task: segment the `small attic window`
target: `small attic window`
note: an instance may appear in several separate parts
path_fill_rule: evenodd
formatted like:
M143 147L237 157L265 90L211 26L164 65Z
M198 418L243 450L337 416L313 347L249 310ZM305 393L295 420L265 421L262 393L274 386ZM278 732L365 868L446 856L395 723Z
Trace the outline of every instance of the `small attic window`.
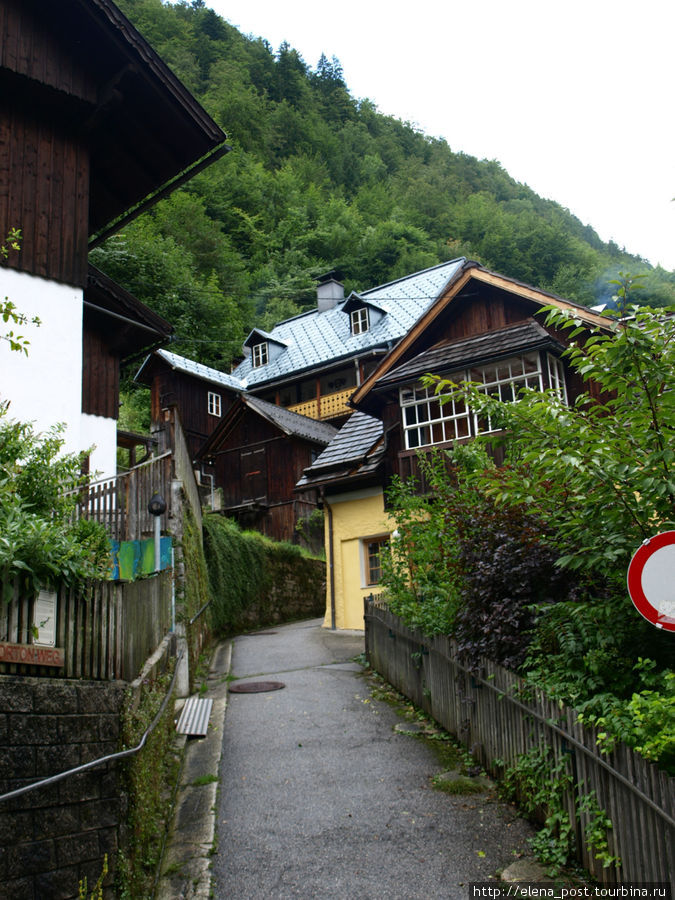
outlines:
M266 365L269 360L268 342L263 342L263 343L255 344L252 349L252 362L253 368L258 368Z
M353 335L357 335L368 332L370 327L369 318L369 312L367 307L361 307L351 311L350 315L351 321L351 332Z

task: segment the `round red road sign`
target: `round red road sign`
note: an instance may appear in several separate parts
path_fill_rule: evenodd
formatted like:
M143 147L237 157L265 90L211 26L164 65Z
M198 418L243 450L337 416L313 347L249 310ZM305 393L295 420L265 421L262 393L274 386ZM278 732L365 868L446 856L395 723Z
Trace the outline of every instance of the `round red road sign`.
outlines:
M633 557L629 566L627 580L629 594L633 603L642 616L659 629L675 632L675 531L665 531L645 540Z

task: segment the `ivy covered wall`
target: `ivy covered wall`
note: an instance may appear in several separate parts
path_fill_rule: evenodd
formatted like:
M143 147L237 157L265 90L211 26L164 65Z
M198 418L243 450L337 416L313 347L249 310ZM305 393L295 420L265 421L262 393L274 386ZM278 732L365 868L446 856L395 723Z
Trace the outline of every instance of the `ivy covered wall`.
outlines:
M204 518L204 547L213 602L211 620L215 632L220 635L249 630L260 626L324 615L326 566L324 561L306 556L297 546L285 543L275 543L254 532L242 532L234 522L218 515L211 515Z

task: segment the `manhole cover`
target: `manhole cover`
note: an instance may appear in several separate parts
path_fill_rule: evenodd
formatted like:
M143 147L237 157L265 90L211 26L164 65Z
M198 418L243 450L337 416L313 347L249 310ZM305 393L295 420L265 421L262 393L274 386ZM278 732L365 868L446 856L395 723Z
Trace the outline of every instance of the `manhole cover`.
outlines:
M279 690L285 687L285 683L274 681L259 681L255 682L247 682L230 684L229 692L240 693L252 693L267 692Z

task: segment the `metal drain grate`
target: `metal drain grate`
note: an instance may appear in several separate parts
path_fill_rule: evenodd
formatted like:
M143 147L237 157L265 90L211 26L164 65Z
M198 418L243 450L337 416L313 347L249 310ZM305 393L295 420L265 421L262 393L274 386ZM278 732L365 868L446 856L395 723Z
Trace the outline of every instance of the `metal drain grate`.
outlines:
M186 734L190 736L206 736L213 703L213 699L208 699L196 697L191 697L186 701L177 724L176 729L179 734Z
M255 682L244 682L231 684L229 688L229 692L234 693L256 693L274 691L285 688L285 683L274 681L257 681Z

